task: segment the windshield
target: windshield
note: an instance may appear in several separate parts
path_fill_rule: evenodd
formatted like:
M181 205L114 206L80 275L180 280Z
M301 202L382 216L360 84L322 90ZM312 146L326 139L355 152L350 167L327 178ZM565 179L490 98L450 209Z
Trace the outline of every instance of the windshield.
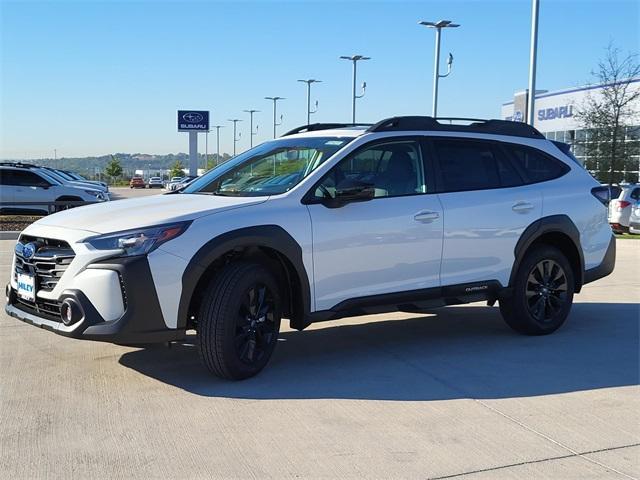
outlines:
M182 190L182 193L191 193L233 196L269 196L287 192L340 149L352 140L351 138L327 137L306 137L302 138L284 138L266 142L209 171Z

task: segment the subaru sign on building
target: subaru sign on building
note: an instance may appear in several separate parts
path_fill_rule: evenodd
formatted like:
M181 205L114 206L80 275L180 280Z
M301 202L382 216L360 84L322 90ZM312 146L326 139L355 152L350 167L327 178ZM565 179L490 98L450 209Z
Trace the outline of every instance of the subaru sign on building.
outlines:
M200 131L205 132L209 131L209 111L189 110L178 110L178 131Z
M574 131L580 129L580 125L576 113L581 107L589 96L598 96L602 94L602 85L592 85L583 87L566 89L555 91L536 90L534 125L541 133ZM501 110L501 118L516 121L526 121L527 91L521 91L514 94L513 100L503 104ZM630 87L634 89L640 88L640 78L631 80ZM640 118L637 118L633 125L639 125ZM640 105L638 105L638 111L640 111Z
M589 142L589 133L581 123L578 113L588 99L601 100L605 85L592 85L578 88L572 88L555 91L537 90L535 99L534 126L550 140L561 141L572 145L572 150L578 160L594 169L593 163L589 164L589 151L584 145ZM515 93L512 101L503 104L501 110L501 119L524 122L528 118L527 111L527 91L521 91ZM635 112L635 116L627 120L624 130L624 142L637 142L640 138L640 100L636 100L630 109ZM640 157L632 153L627 161L621 163L623 178L636 179L636 175L640 175ZM629 89L635 90L640 88L640 78L633 78L628 81Z

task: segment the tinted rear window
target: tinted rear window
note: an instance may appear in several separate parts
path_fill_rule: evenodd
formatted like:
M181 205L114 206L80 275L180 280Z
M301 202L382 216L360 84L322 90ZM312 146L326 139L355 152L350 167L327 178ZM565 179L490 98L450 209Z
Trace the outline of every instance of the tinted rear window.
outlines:
M503 156L499 149L491 142L460 140L435 140L434 144L440 169L440 176L441 190L445 192L489 189L521 185L523 182L518 173L508 159Z
M550 180L561 176L566 173L569 169L564 163L545 154L534 149L517 146L509 146L505 147L513 154L513 159L525 175L529 183L535 183Z

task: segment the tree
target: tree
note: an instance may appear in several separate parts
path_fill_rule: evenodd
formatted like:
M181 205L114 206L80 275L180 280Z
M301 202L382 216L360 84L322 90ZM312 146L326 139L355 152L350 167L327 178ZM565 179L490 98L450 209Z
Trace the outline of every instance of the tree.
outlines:
M630 157L637 154L639 143L638 139L624 142L627 128L638 115L638 103L640 99L640 90L631 82L640 75L640 67L637 54L629 54L622 58L620 50L610 44L607 49L604 57L598 64L598 68L592 75L602 87L600 93L587 95L582 105L577 106L575 115L579 123L587 133L573 143L581 148L587 158L586 169L596 172L599 181L607 181L611 184L624 180L622 172L630 163ZM628 169L637 170L633 167Z
M184 170L183 172L184 167L181 161L178 160L172 165L170 175L172 177L183 177L184 175Z
M122 167L120 162L116 156L112 155L111 157L111 161L106 165L105 169L105 173L113 180L113 179L122 175L123 171Z

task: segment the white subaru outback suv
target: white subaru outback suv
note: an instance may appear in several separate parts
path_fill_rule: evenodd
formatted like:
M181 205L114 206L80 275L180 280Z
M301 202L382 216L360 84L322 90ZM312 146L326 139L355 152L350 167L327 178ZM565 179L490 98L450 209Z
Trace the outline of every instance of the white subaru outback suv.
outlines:
M196 329L201 359L212 373L230 379L250 378L263 368L274 351L282 318L300 331L313 322L364 314L392 311L423 312L438 306L481 301L498 302L506 323L521 334L538 335L551 333L561 326L569 314L573 297L584 285L609 274L614 268L615 241L607 221L607 192L574 160L533 128L525 124L493 120L451 125L430 117L394 117L370 126L311 124L260 145L211 170L179 192L74 209L43 218L23 231L16 246L5 311L14 317L71 337L128 344L183 339L187 330Z

